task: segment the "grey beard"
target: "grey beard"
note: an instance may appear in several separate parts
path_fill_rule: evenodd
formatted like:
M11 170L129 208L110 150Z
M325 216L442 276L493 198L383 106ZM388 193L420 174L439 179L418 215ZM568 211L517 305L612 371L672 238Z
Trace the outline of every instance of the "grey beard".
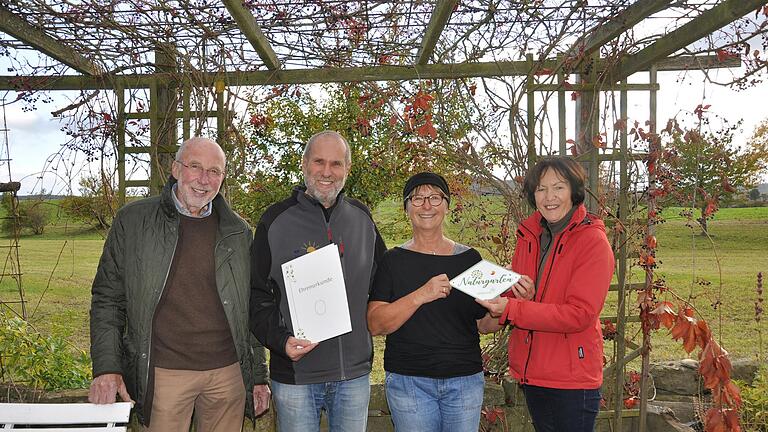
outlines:
M327 194L322 194L318 193L318 191L311 188L307 184L307 188L306 192L311 196L320 202L324 207L329 208L336 202L339 192L340 194L341 189L335 190Z

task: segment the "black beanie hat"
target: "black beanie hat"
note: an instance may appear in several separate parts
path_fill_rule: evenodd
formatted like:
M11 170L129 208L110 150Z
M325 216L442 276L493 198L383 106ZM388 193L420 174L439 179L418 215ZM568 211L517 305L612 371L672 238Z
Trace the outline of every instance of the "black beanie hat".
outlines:
M422 185L430 185L437 186L446 196L448 204L450 204L450 191L446 180L438 174L430 172L421 172L410 177L404 187L403 191L404 209L406 205L406 200L413 190Z

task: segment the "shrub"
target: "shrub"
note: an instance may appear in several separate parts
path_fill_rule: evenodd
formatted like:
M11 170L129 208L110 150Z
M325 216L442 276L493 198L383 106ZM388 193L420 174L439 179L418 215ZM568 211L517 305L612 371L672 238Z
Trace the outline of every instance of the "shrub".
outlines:
M74 348L60 335L43 336L22 319L14 317L10 318L0 313L0 382L10 382L51 391L78 388L88 388L91 378L90 360L86 352Z
M18 222L20 231L26 229L30 230L36 235L42 235L50 219L49 209L45 207L46 202L38 200L32 200L28 201L22 201L18 202ZM11 202L13 196L5 194L2 201L3 206L7 217L3 219L2 224L3 232L10 236L14 234L14 221Z
M81 220L95 229L106 232L110 228L113 218L118 207L118 199L115 193L115 188L111 176L106 175L101 177L95 176L83 177L80 181L80 191L83 196L70 196L63 199L61 204L64 211L71 216Z
M745 431L768 432L768 366L762 365L758 371L751 385L741 382L736 383L740 388L743 402L742 409L742 425Z

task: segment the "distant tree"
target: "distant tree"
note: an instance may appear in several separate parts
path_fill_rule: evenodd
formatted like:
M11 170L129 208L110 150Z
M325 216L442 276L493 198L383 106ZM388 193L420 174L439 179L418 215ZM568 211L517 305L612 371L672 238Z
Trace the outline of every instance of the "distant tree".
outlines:
M118 207L118 202L112 176L105 174L101 176L90 176L82 177L79 183L81 196L71 196L64 198L61 205L64 211L71 216L77 218L92 227L99 230L106 231L110 228L113 218Z
M760 192L758 188L754 188L750 190L749 195L750 200L755 201L757 201L760 197L761 196Z
M699 222L703 231L707 233L707 222L717 209L721 200L728 198L737 192L737 188L752 188L759 180L760 175L768 168L768 139L765 139L765 121L762 126L762 139L753 139L741 148L733 143L734 134L740 125L727 125L716 131L682 130L675 120L671 120L661 135L669 138L660 161L662 186L660 190L668 194L666 201L683 206L693 206L699 210Z
M45 208L46 202L39 200L34 200L18 202L16 218L13 216L12 195L7 193L3 195L2 206L6 215L2 222L2 229L5 234L10 236L14 234L15 229L18 229L20 233L25 229L30 231L36 235L42 235L50 219L49 209ZM18 228L15 226L18 222Z

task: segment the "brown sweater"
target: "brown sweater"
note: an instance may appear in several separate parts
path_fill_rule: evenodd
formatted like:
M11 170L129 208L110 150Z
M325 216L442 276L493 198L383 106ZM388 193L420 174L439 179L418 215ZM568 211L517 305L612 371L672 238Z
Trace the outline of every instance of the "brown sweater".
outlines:
M153 365L167 369L208 370L223 367L237 362L237 356L227 319L216 286L214 255L218 218L215 213L205 218L193 218L180 215L179 237L165 287L153 319Z

